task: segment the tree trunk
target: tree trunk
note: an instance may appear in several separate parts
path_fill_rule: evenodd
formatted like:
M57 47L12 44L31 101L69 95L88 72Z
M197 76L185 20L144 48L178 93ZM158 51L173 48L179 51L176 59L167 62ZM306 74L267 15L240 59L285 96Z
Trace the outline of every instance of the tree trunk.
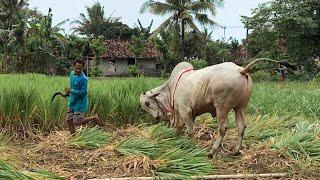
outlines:
M167 71L167 63L165 59L164 60L163 64L164 62L164 72L166 75Z
M3 74L7 73L8 69L7 65L8 67L8 59L6 49L4 55L3 53L2 67L2 72Z
M182 60L180 61L184 61L185 55L185 22L183 18L181 21L181 33L182 47L182 52L181 57L182 55Z

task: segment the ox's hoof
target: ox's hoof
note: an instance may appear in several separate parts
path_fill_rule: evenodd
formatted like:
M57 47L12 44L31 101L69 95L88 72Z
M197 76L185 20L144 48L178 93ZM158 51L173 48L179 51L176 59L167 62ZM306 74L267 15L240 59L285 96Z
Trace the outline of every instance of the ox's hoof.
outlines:
M243 154L239 151L236 151L229 153L229 156L241 156Z
M216 152L216 150L210 150L207 155L209 159L210 158L214 158L213 157Z
M183 135L183 132L180 130L176 130L176 135L181 136Z
M194 134L193 133L189 133L187 134L188 138L193 138L194 136Z

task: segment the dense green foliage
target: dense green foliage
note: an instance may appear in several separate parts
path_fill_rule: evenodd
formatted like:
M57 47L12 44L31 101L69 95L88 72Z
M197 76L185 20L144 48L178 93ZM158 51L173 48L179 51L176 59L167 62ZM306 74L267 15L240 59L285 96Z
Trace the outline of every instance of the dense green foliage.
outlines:
M254 56L275 58L276 59L288 59L293 62L297 62L306 66L306 70L311 71L312 65L313 64L312 59L319 55L320 41L320 2L317 0L306 0L302 1L286 0L275 0L261 5L253 10L253 17L243 17L244 24L252 31L249 36L247 44L250 53Z

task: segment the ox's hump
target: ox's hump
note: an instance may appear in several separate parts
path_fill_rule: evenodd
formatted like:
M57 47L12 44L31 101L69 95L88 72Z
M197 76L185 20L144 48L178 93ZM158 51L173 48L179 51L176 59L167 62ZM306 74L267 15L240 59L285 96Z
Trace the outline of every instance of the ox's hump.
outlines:
M193 68L192 64L188 62L181 62L177 64L172 71L170 78L175 78L179 73L185 69Z

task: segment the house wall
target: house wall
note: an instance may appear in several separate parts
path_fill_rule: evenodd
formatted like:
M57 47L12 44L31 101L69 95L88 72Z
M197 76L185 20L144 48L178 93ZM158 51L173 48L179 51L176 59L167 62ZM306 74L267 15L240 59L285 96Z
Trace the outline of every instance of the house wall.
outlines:
M128 64L128 60L124 59L118 59L120 60L115 60L116 72L119 73L123 74L123 73L125 74L127 70Z
M139 68L139 74L142 74L146 76L160 76L161 74L161 72L160 71L156 69L156 59L139 59L137 63L137 64Z
M93 60L90 62L91 66L90 71L92 71L96 68L98 67L98 69L103 73L100 75L104 76L106 75L108 71L110 71L112 67L111 67L107 61L100 61L99 65L96 65L96 61L94 60Z
M113 59L105 59L101 61L100 61L99 65L96 65L96 61L94 60L91 61L91 70L92 70L97 67L98 67L101 72L102 72L102 76L116 76L125 75L127 70L128 65L128 61L125 59L115 59L114 62L116 63L112 63L111 60Z
M97 67L103 72L101 76L122 76L126 75L126 73L128 65L128 59L114 59L114 63L109 62L113 59L102 59L104 60L100 61L99 65L97 66L95 60L90 61L91 69L92 70ZM156 70L156 63L155 59L139 59L137 63L139 69L139 73L145 74L146 75L151 73L152 75Z
M152 70L156 69L156 60L154 59L139 59L137 63L137 64L139 68L139 69Z

